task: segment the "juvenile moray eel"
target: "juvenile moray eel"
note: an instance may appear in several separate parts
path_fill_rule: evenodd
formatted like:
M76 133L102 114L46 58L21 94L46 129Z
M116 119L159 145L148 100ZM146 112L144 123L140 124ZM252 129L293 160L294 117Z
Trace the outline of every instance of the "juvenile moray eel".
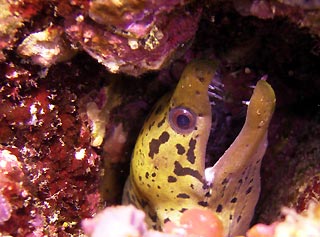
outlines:
M186 67L176 88L172 93L165 96L157 103L145 123L139 135L133 152L129 177L124 190L123 204L130 203L145 211L148 225L160 230L164 223L168 221L179 223L180 216L187 209L195 208L210 209L218 215L224 224L225 236L233 236L243 234L249 227L260 192L260 165L267 146L267 131L275 106L275 94L270 85L264 79L258 82L249 103L245 124L238 136L230 147L213 167L205 167L206 148L211 126L211 108L208 93L208 88L218 66L210 61L194 61Z

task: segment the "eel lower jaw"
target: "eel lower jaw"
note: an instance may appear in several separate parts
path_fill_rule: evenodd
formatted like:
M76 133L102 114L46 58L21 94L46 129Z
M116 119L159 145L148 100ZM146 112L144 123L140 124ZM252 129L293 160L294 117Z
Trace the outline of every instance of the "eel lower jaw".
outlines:
M225 112L224 95L224 85L221 80L221 76L219 72L216 72L208 88L208 95L211 107L212 113L212 117L215 118L211 125L211 129L210 136L214 135L214 137L220 137L225 135L226 125L228 128L228 123L230 123L230 116ZM214 179L214 165L220 158L224 152L222 152L220 156L214 157L209 156L211 161L205 162L204 180L209 187L212 184ZM217 143L217 147L218 146L222 147L225 142L224 138L219 140L214 140L210 143ZM210 141L210 137L207 139L209 139L207 143L211 142ZM213 166L211 166L213 162L211 162L215 160ZM217 154L216 150L214 153ZM207 151L206 153L208 153L208 149Z

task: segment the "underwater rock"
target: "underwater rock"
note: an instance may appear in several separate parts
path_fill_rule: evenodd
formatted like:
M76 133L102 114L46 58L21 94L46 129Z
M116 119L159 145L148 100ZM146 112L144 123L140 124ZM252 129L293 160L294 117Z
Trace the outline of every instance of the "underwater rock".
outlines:
M111 25L127 34L132 37L137 38L143 38L151 29L156 22L158 17L165 12L169 13L180 7L184 6L193 1L191 0L185 0L181 1L179 0L167 1L159 0L161 1L144 0L140 1L134 0L122 2L118 1L94 0L89 4L89 15L91 19L98 23L106 26Z
M320 34L320 2L317 0L311 1L277 0L279 1L265 0L243 0L239 1L233 0L233 3L238 12L244 16L249 16L249 15L257 17L261 19L272 19L278 17L286 17L295 24L302 28L307 28L310 32L319 36Z
M21 155L17 147L11 146L0 146L0 233L4 235L26 236L32 232L36 233L43 230L43 222L44 220L40 212L34 204L37 202L33 195L33 191L28 179L28 176L23 173L24 165L17 159L20 159ZM16 223L19 223L18 227Z
M209 237L213 236L218 237L223 236L223 233L221 221L209 210L204 210L192 209L185 211L181 217L179 226L169 222L166 223L165 228L163 232L148 230L144 218L146 214L132 206L113 206L105 209L93 218L82 220L82 228L87 236L94 237L112 236L119 237L127 237L131 236L138 237L193 237L198 236L205 237ZM305 213L299 214L293 209L283 207L282 212L285 217L283 221L275 222L269 225L263 224L257 224L248 230L245 236L238 237L304 237L306 236L315 237L319 236L320 232L319 222L320 218L320 205L313 204L308 207Z
M25 236L29 233L37 233L44 234L50 232L52 236L76 232L75 228L81 219L93 215L101 204L99 189L100 165L100 157L90 145L90 133L85 112L87 102L91 100L89 91L95 92L93 88L80 82L85 76L83 72L78 74L78 79L74 77L63 82L58 78L65 75L52 70L43 75L32 66L23 71L16 65L12 63L0 71L2 78L0 96L1 100L0 107L1 115L0 119L2 151L1 169L5 169L1 173L1 207L3 211L1 219L6 225L0 225L0 233L17 236ZM71 72L73 76L78 69L69 67L64 70ZM46 80L40 80L45 74ZM13 93L11 88L17 88ZM16 72L12 78L12 71Z
M12 48L14 43L16 39L15 37L15 33L17 33L19 26L20 28L23 24L22 20L23 21L22 17L13 15L12 14L10 10L10 5L7 0L0 0L1 9L0 16L0 61L4 61L5 60L5 56L3 53L3 49L10 48Z
M312 202L320 202L320 173L319 156L320 152L319 145L319 133L320 129L317 117L307 119L308 122L305 121L306 118L298 116L294 117L291 114L290 121L279 115L275 119L277 124L272 131L282 134L274 137L268 154L265 159L265 164L262 175L264 186L262 197L257 212L259 217L257 221L263 223L269 223L281 219L280 211L283 206L294 208L299 213L304 212ZM283 172L284 165L286 168L286 172Z
M6 58L4 50L10 50L14 48L16 42L19 41L18 33L20 28L22 28L26 22L30 21L30 19L40 11L45 4L45 1L40 0L12 1L4 0L0 0L1 11L0 14L0 61L4 61Z
M285 217L283 221L276 222L270 225L258 224L254 226L247 232L246 237L306 237L304 236L316 237L320 235L320 228L319 224L320 218L320 204L311 203L311 205L306 209L304 213L299 214L293 209L287 208L283 208L282 212Z
M84 219L82 222L82 227L84 231L88 236L95 237L101 237L105 236L116 237L131 237L129 236L138 237L143 236L147 230L144 220L145 215L144 212L136 209L132 206L119 206L117 207L111 207L107 208L91 219Z
M309 1L301 0L277 0L280 2L284 3L288 5L294 6L298 6L304 9L320 9L320 1L318 0L307 0Z
M137 76L149 71L158 70L168 64L170 60L185 51L195 34L201 14L201 5L196 3L188 4L188 1L148 1L131 1L124 4L115 2L103 1L92 1L89 8L89 13L83 12L71 14L70 16L65 16L66 31L71 40L75 43L79 43L86 52L105 66L110 71L115 73L119 72L123 72L130 75ZM90 19L86 16L89 14Z
M56 63L69 60L75 55L76 51L71 44L66 38L63 31L62 27L55 26L51 26L40 32L33 33L25 38L22 43L18 46L17 51L18 54L24 57L30 57L33 63L46 67L48 67Z
M193 237L197 236L206 237L214 236L219 237L223 236L222 224L218 217L213 214L212 212L207 210L191 209L183 214L180 221L180 225L178 226L170 222L167 223L164 231L162 232L147 229L147 225L145 222L145 213L131 205L127 206L117 206L109 207L100 212L93 218L84 219L82 222L82 229L84 230L85 234L91 237L101 237L105 236L116 237L132 237L130 236L139 237Z

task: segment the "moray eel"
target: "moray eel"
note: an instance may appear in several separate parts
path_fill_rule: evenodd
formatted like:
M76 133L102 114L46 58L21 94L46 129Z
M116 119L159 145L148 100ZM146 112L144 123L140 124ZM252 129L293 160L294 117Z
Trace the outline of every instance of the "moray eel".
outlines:
M211 108L208 93L208 88L217 68L216 64L210 61L196 61L191 63L186 67L176 88L173 92L163 97L155 106L145 123L139 135L133 152L130 170L130 175L126 183L123 196L123 204L132 204L145 211L148 225L160 230L164 223L168 221L179 223L180 216L187 209L196 208L209 209L216 213L223 222L226 237L244 234L249 227L260 192L260 165L267 146L267 131L275 106L275 95L270 85L264 80L260 80L256 86L248 106L246 121L241 131L233 143L213 167L205 167L206 148L211 126Z

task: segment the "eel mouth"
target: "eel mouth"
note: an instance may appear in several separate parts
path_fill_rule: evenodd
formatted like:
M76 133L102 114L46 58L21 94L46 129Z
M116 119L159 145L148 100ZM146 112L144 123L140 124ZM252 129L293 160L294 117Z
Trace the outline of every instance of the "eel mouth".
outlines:
M208 88L208 95L210 102L211 107L212 121L210 133L207 144L206 151L205 164L205 168L210 168L216 163L233 141L232 138L236 137L230 135L232 117L230 112L229 112L225 102L225 95L224 84L222 83L220 73L216 72Z
M207 143L205 159L205 179L210 182L213 178L211 172L212 168L234 141L237 136L241 130L244 124L246 116L246 106L241 107L237 114L231 114L231 108L236 107L243 105L243 103L231 103L226 100L226 95L230 94L230 91L227 91L222 80L221 81L222 76L218 70L213 77L210 84L208 88L208 95L211 107L212 121L210 133Z

